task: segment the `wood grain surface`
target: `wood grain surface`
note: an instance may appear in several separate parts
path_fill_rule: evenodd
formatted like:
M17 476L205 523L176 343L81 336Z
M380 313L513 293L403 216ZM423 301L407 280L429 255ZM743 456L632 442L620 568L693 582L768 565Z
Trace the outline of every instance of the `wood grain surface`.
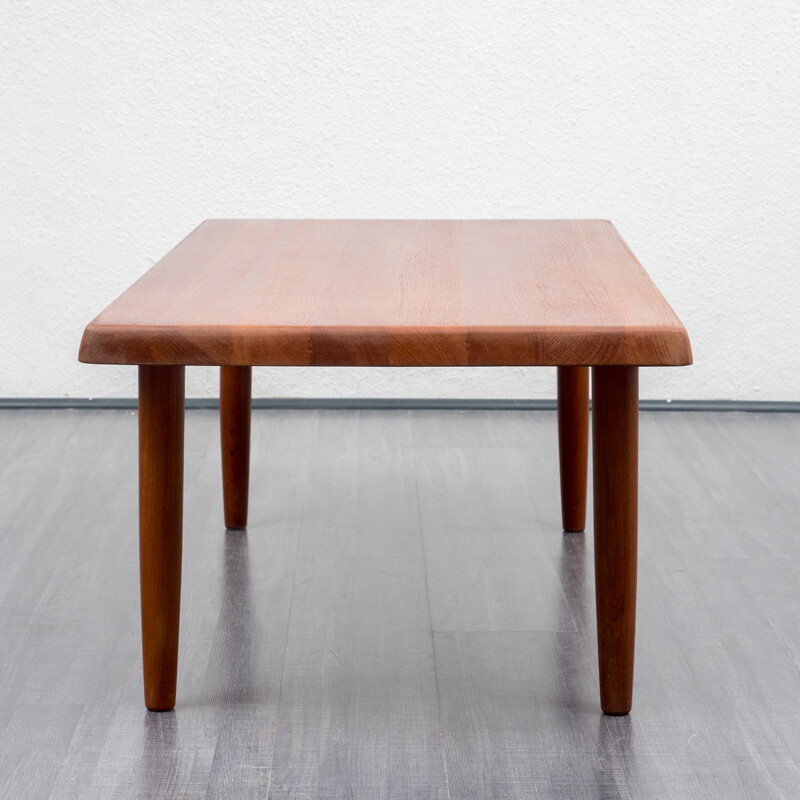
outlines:
M692 362L691 349L684 327L611 223L603 220L384 221L374 220L209 220L195 230L86 327L80 351L81 362L122 364L458 366L477 365L684 365Z

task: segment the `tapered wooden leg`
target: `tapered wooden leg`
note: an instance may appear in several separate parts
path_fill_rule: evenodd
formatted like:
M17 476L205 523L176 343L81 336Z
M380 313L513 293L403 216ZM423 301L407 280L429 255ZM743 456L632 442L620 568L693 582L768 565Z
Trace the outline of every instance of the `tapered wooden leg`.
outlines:
M166 711L174 708L176 694L181 580L185 369L181 366L139 366L139 478L140 500L140 574L145 705L152 711Z
M251 380L252 368L247 366L222 366L220 373L220 415L222 462L225 526L229 529L241 529L247 527L249 485L250 436L251 418Z
M557 373L558 399L558 429L562 516L563 530L569 532L579 532L585 530L588 460L589 403L589 367L558 367Z
M595 566L601 707L607 715L625 715L631 710L633 680L637 567L638 441L638 367L593 367L592 406Z

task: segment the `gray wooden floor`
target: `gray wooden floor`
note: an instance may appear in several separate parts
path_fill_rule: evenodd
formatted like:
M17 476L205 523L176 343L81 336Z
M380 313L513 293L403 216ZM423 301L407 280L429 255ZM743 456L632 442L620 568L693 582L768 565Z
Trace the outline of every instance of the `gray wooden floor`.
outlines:
M560 532L554 412L254 411L251 522L248 533L225 533L222 520L217 418L212 410L187 413L183 610L177 710L170 714L147 713L142 702L137 580L136 415L128 411L0 411L0 795L9 798L85 797L276 798L759 798L800 797L800 414L645 413L641 415L640 583L634 711L628 718L604 718L598 703L591 537Z

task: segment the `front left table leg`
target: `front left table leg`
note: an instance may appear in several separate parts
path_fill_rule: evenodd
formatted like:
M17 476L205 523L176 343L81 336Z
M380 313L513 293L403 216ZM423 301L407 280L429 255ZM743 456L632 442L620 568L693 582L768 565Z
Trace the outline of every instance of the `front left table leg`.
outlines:
M174 708L176 694L181 581L184 432L185 367L141 365L139 369L139 455L140 579L145 705L151 711L166 711Z
M593 446L594 524L596 596L601 704L604 714L623 715L629 713L632 702L637 576L638 436L638 367L606 366L592 368L592 424Z

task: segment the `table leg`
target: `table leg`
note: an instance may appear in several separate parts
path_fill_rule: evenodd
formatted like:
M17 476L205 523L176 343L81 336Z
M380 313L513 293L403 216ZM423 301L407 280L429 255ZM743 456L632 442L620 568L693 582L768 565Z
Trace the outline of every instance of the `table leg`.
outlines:
M579 532L585 529L587 487L589 412L589 367L557 367L558 423L562 518L563 530L569 532Z
M638 428L638 367L609 366L593 368L592 405L595 565L601 707L606 714L623 715L629 712L632 704L637 566Z
M220 370L220 417L223 487L225 526L229 529L246 529L248 512L251 410L251 384L252 368L248 366L222 366Z
M152 711L166 711L174 708L176 693L181 581L185 367L181 366L139 366L139 480L140 502L140 578L145 705Z

